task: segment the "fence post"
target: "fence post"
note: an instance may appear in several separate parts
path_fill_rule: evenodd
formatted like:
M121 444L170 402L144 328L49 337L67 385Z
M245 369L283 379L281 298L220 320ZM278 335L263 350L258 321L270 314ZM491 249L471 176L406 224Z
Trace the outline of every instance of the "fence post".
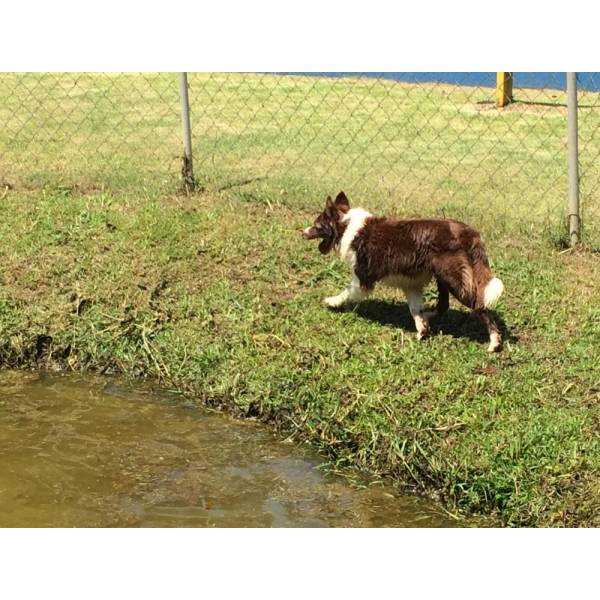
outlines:
M193 192L195 187L193 172L192 148L189 104L187 72L179 72L179 85L181 108L181 115L184 151L182 169L182 174L184 186L187 192Z
M568 72L567 76L568 136L568 216L569 236L570 246L572 247L578 243L580 238L580 217L579 194L578 149L578 130L577 87L576 72Z
M503 107L513 101L513 76L512 72L497 72L496 95L496 107Z

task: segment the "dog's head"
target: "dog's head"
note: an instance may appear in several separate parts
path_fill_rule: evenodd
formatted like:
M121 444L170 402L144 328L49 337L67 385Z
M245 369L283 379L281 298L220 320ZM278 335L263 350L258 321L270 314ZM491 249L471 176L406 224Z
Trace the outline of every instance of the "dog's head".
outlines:
M322 240L318 247L320 252L324 254L328 253L334 246L338 244L345 228L345 226L342 222L345 215L350 209L349 202L344 192L340 192L334 202L329 195L326 200L325 208L322 213L317 216L312 226L305 228L302 233L304 239L309 240L320 238Z

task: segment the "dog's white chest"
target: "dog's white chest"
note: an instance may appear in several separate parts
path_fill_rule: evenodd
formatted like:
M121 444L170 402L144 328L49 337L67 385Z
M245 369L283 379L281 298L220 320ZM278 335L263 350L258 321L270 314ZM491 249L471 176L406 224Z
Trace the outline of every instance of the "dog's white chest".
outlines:
M340 258L353 267L356 260L356 256L351 246L353 241L365 224L366 219L372 215L367 211L361 208L354 208L349 210L343 220L348 224L340 242Z

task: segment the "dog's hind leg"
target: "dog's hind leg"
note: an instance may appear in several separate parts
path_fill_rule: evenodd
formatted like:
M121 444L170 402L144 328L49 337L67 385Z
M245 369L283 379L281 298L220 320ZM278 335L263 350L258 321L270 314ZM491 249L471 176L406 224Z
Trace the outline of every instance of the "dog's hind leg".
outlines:
M436 278L438 291L438 301L435 310L436 316L440 316L444 314L448 310L449 306L449 291L445 284L441 280Z
M354 274L353 275L352 280L346 289L336 296L326 297L323 302L330 308L339 308L348 303L357 303L367 298L372 290L363 286L361 286L359 278Z
M448 291L460 302L467 307L473 309L477 308L477 298L476 291L473 279L473 271L465 255L443 255L434 259L434 273L438 282L438 287L440 294L441 307L448 308ZM441 293L442 288L446 291L445 298Z
M486 327L490 338L490 343L488 347L488 352L497 352L502 350L503 344L502 336L496 323L487 309L474 310L475 313L481 320Z

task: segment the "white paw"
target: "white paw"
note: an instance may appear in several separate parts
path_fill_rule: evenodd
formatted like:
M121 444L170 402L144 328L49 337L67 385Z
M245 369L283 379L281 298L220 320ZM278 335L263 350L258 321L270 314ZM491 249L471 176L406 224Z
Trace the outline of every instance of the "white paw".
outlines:
M495 334L492 334L488 348L488 352L497 352L501 351L503 347L503 343L502 339L499 335Z
M429 322L424 318L422 314L414 316L415 324L417 331L417 340L421 340L428 336L430 332Z
M337 308L341 307L344 303L344 300L340 295L336 296L327 297L324 299L324 303L329 307L332 308Z
M430 329L428 328L417 331L417 335L416 337L418 341L420 341L428 337L430 333Z

